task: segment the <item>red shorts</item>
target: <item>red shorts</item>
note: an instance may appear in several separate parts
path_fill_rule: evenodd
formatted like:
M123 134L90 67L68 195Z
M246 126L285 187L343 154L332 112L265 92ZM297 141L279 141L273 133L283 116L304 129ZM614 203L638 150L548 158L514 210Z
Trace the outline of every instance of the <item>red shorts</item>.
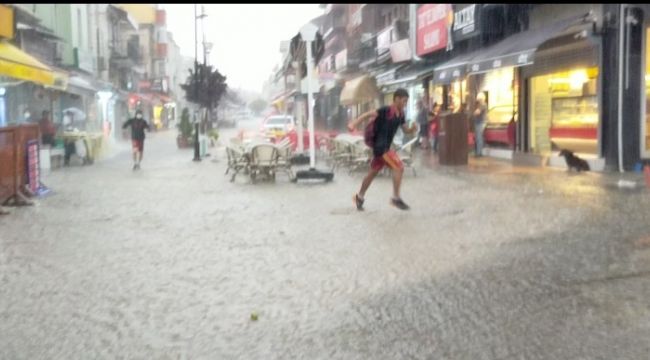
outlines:
M144 140L137 140L133 139L132 142L132 146L133 150L137 150L142 153L143 152L144 144Z
M398 155L394 150L389 150L381 156L375 156L371 163L371 169L375 171L380 171L384 166L388 166L390 168L394 170L401 170L404 168L403 164Z

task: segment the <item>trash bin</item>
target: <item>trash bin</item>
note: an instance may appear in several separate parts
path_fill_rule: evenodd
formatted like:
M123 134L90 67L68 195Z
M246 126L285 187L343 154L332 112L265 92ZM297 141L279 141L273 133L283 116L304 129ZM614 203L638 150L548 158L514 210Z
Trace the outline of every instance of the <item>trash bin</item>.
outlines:
M452 113L441 116L439 134L439 163L442 165L468 165L468 132L469 124L467 115L463 113Z

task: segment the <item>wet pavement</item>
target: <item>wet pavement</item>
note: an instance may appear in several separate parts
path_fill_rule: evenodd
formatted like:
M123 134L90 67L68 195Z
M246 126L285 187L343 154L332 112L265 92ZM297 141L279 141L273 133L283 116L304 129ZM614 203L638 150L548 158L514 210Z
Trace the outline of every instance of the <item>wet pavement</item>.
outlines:
M351 200L364 174L338 171L332 184L291 183L279 173L276 183L251 184L243 175L230 184L223 147L212 149L212 156L199 163L192 163L192 150L176 150L174 131L155 134L148 139L141 171L132 172L128 151L88 167L72 167L51 173L43 181L55 191L32 207L11 209L11 215L0 217L0 359L555 359L648 359L650 350L650 267L649 190L616 189L617 175L571 174L563 171L517 168L487 160L473 161L469 167L451 168L437 166L433 158L419 157L417 178L406 172L402 196L413 209L405 213L389 206L390 177L379 177L368 191L365 212L356 212ZM250 320L253 312L260 314L257 321Z

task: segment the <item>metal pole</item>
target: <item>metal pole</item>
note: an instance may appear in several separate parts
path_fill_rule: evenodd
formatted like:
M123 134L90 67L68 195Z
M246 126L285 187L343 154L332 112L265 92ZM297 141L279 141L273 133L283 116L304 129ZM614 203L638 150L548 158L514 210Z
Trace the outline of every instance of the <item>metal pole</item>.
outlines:
M194 9L195 19L194 23L195 31L195 50L194 73L194 78L195 94L198 94L198 57L198 45L197 12L197 4L194 4ZM198 138L199 130L199 125L197 120L196 111L194 111L195 134L194 135L194 156L193 161L201 161L200 155L199 142L199 136Z
M626 4L620 4L619 9L619 38L618 75L618 121L617 125L618 139L618 154L619 172L624 173L623 156L623 136L622 132L623 126L623 69L624 45L625 17L625 12Z
M297 149L299 154L304 154L303 130L303 126L300 107L299 109L298 104L298 97L302 95L301 82L301 78L302 76L300 62L297 62L296 71L296 77L297 95L294 101L294 114L296 115L297 129ZM302 101L299 102L302 103Z
M306 46L307 76L307 83L308 105L308 125L309 129L310 155L310 168L315 170L315 145L314 122L314 116L313 109L314 101L311 86L312 74L313 70L312 47L312 41L305 41Z

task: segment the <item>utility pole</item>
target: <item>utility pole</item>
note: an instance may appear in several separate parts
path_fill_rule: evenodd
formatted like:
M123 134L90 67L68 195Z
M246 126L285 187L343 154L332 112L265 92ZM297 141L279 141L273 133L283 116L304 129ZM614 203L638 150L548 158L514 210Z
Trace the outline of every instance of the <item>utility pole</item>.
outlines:
M314 64L312 53L312 45L316 39L318 28L313 23L308 23L300 29L300 33L306 47L307 86L308 110L308 121L310 148L310 166L309 170L301 170L296 173L296 181L299 179L320 179L328 182L332 180L334 175L333 173L329 172L320 171L316 169L315 152L314 115L313 111L314 107L314 101L312 89L312 76Z
M194 4L194 11L195 19L194 23L195 27L195 87L195 95L197 95L197 101L200 88L199 87L199 83L203 83L203 79L199 78L198 69L198 26L197 21L200 17L203 27L203 18L207 16L204 11L204 7L202 10L202 14L199 16L197 13L197 4ZM196 112L195 111L194 120L195 125L194 144L194 157L193 161L201 161L200 153L199 134L199 122L196 116ZM199 109L203 108L202 107L199 101Z

